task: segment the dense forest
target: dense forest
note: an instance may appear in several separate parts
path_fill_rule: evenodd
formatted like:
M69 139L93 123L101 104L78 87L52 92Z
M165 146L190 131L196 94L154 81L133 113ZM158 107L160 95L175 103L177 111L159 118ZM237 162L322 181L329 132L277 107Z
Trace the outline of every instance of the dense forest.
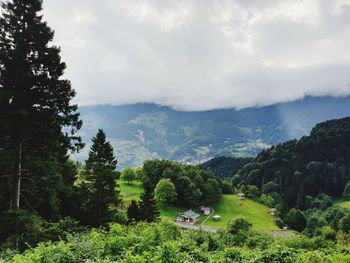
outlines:
M238 171L240 169L251 160L251 158L237 157L228 157L222 156L220 157L215 157L201 164L200 163L200 167L204 169L211 170L217 177L224 178L230 178L234 176Z
M309 136L305 136L299 140L290 141L261 152L257 157L243 167L233 178L234 184L251 185L255 185L265 193L274 193L280 196L289 207L297 207L303 209L308 208L309 204L308 200L320 194L324 194L334 197L341 197L343 193L345 186L350 180L350 118L343 118L345 119L332 120L316 125Z
M82 164L72 161L69 156L85 147L77 133L83 124L77 107L73 102L75 92L69 80L64 79L65 64L60 58L60 48L52 44L54 33L43 20L41 0L15 0L3 2L0 22L0 262L183 262L350 262L350 210L334 203L336 198L350 199L350 118L329 121L317 125L308 136L276 146L262 152L254 159L216 158L200 166L188 165L169 160L146 160L142 167L134 168L128 167L119 172L117 156L103 129L96 130L89 146L89 154ZM275 217L269 217L274 225L284 229L289 238L276 238L271 231L257 231L247 219L233 215L225 228L213 229L207 233L201 226L184 232L174 222L177 215L168 222L161 222L159 206L168 206L183 209L217 205L226 195L237 200L236 193L263 204L264 211L275 208ZM129 184L136 180L141 186L139 199L123 200L118 182L122 180ZM243 207L243 200L237 208Z

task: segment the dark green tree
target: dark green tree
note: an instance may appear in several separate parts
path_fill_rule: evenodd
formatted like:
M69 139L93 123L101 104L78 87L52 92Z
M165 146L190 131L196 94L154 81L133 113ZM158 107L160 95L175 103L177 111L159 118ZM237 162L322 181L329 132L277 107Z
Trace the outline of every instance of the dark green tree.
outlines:
M307 222L306 218L304 214L304 213L297 209L293 208L288 212L288 213L286 216L285 221L288 225L290 227L300 232L304 230L306 226Z
M350 214L345 215L340 221L339 224L339 229L345 233L349 233L350 231Z
M152 190L149 186L145 185L144 186L144 193L141 194L140 208L142 215L142 220L148 222L153 222L158 220L159 218L159 211L155 200L153 191Z
M131 204L128 206L127 213L129 223L132 222L138 222L142 220L143 218L143 214L137 201L133 200L132 200Z
M6 206L14 209L27 208L46 212L46 216L52 216L49 210L55 210L59 205L56 186L62 183L61 169L66 160L67 149L76 150L82 147L80 138L75 135L82 123L79 119L76 105L70 104L75 94L69 81L62 78L66 65L61 60L59 48L51 44L55 34L42 19L42 0L13 0L11 1L2 1L1 7L2 11L0 19L0 135L0 171L1 185L6 186L6 198L0 198L2 207Z
M85 182L83 187L86 189L86 200L83 205L84 208L88 215L88 220L86 223L93 226L99 226L104 225L110 221L113 217L120 200L119 199L119 193L116 189L116 182L117 176L116 169L117 161L114 155L112 145L106 140L106 136L103 130L99 129L97 135L92 140L93 143L90 150L89 157L86 161L85 169Z

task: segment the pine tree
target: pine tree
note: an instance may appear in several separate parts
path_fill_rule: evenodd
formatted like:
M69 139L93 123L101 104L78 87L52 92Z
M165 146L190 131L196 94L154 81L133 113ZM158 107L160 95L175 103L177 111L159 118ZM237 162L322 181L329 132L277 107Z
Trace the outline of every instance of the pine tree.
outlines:
M90 150L89 157L86 161L86 179L87 183L86 187L87 191L87 198L84 206L88 214L88 221L87 223L93 226L99 226L104 225L114 218L113 208L116 208L119 202L119 193L116 189L116 182L117 176L116 169L117 161L114 155L112 145L106 141L106 136L103 130L99 129L97 135L92 140L93 143Z
M145 185L144 186L144 192L141 196L140 209L142 213L142 219L147 222L151 222L158 221L160 213L159 212L156 202L154 198L154 194L152 190L149 186Z
M54 33L42 19L42 0L13 0L1 3L2 13L0 20L0 132L2 138L0 142L0 164L1 168L0 177L6 179L0 183L7 186L8 194L4 201L12 208L16 209L24 207L36 208L41 207L43 211L47 210L47 206L53 207L58 204L55 192L55 187L60 179L60 170L66 159L67 150L78 150L83 146L79 137L75 135L82 124L76 111L78 106L70 104L75 94L69 81L62 78L66 65L61 60L59 48L50 44L53 39Z
M142 215L142 211L140 209L138 202L134 200L133 199L127 210L128 221L131 222L136 222L141 221L143 217Z

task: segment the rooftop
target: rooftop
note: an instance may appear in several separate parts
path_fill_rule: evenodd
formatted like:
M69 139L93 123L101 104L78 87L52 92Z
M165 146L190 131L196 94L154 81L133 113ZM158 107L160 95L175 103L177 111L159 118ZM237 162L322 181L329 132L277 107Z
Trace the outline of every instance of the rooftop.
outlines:
M196 213L191 210L189 210L187 211L182 214L189 218L193 218L195 219L199 217L200 217L200 215Z

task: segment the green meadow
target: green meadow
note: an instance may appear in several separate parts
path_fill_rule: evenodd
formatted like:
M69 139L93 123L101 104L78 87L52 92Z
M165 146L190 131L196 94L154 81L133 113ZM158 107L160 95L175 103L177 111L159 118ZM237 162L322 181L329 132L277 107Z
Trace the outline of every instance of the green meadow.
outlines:
M221 200L213 207L214 211L208 218L205 216L201 216L199 220L199 224L203 222L203 225L210 226L216 228L225 228L229 221L239 217L243 217L250 221L253 225L253 228L257 230L279 230L274 221L274 217L269 214L269 208L259 203L248 199L239 201L237 195L222 195ZM139 181L134 181L129 184L125 181L119 180L118 182L122 197L125 202L129 202L133 200L139 201L141 193L143 192L142 183ZM160 215L163 221L173 222L179 213L183 212L191 208L190 207L182 207L171 205L159 206ZM216 221L211 217L214 215L221 215L221 221ZM195 207L192 208L195 212Z

